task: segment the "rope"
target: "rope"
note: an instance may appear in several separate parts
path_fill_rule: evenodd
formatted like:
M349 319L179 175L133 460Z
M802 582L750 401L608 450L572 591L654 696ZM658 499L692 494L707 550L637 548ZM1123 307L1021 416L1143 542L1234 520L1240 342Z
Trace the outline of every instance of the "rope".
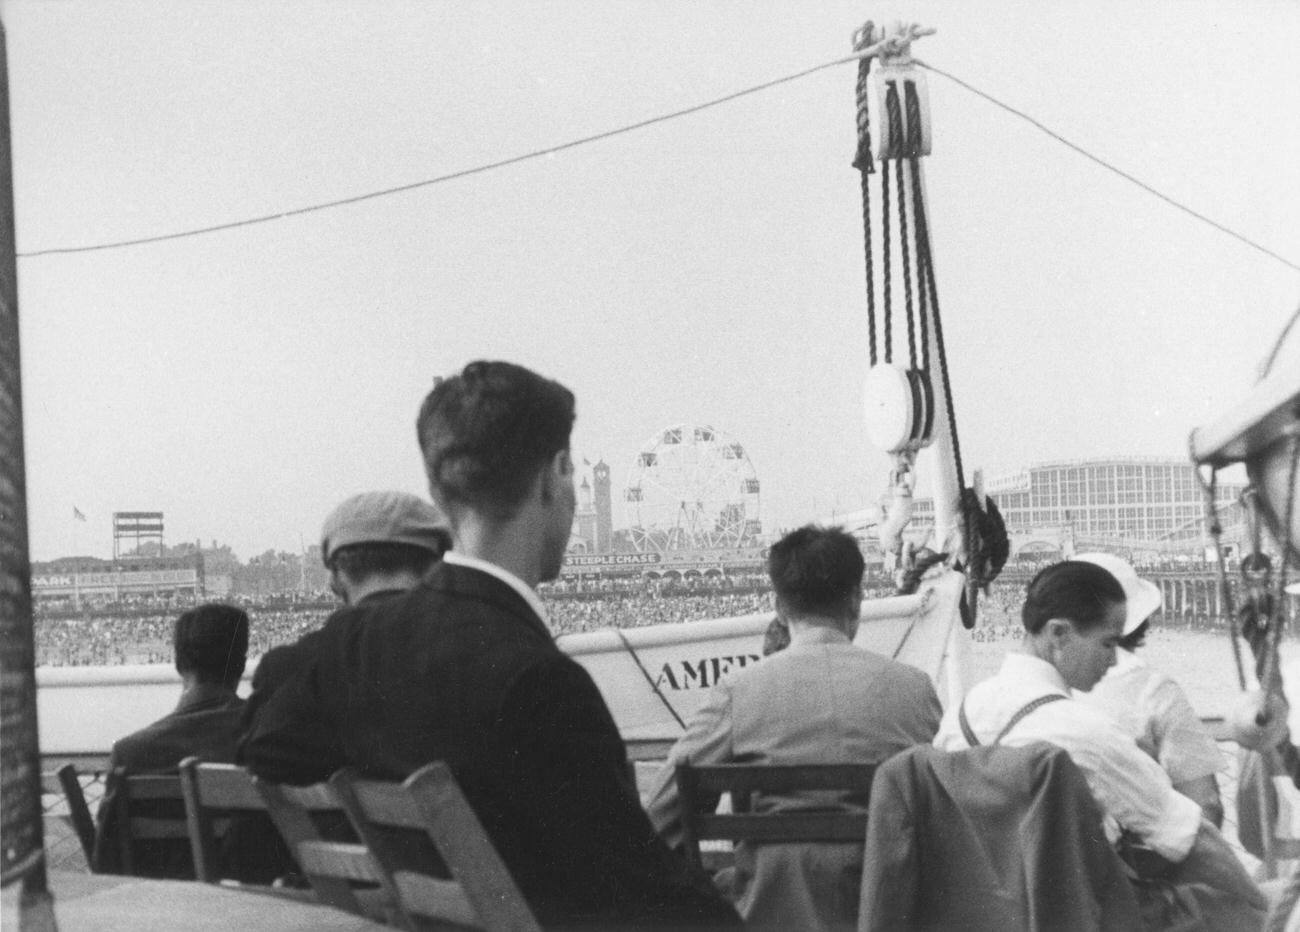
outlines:
M920 106L914 82L905 82L905 102L908 124L908 136L906 150L908 156L914 203L921 201L921 189L918 176L919 170L918 160L921 148L920 127ZM917 265L919 316L921 336L921 369L928 375L930 368L930 354L927 316L928 312L927 290L922 277L922 263L919 244L917 250ZM914 233L919 237L914 222Z
M1202 478L1199 469L1196 474L1206 498L1206 517L1207 527L1216 550L1218 584L1220 599L1228 620L1228 631L1240 689L1245 692L1246 684L1243 660L1238 639L1237 621L1227 577L1226 564L1221 541L1223 531L1215 504L1215 495L1217 484L1217 470L1211 470L1208 483Z
M900 248L905 296L905 304L908 346L909 350L909 366L914 369L918 367L915 314L912 283L913 273L909 239L909 226L907 220L907 200L905 191L903 158L897 156L893 159L898 196L897 200ZM896 82L891 81L888 86L886 105L890 138L905 146L901 139L903 135L902 118Z
M1279 335L1270 353L1261 369L1259 379L1263 380L1271 370L1281 349L1300 316L1300 308L1296 309Z
M924 201L920 194L919 172L913 172L913 183L916 194L914 198L914 208L919 264L924 270L923 286L928 287L935 329L935 340L938 352L938 362L944 390L946 413L951 436L958 489L965 489L964 472L956 423L955 408L951 386L936 283L933 266Z
M866 289L868 320L869 358L870 365L874 367L878 360L877 333L875 298L870 187L870 175L875 171L871 153L870 120L868 107L870 58L861 58L859 62L855 93L857 112L858 145L853 164L861 173L861 184L866 274ZM869 21L859 33L859 44L864 42L871 33L872 25ZM855 43L855 51L860 50Z
M1280 526L1285 539L1281 541L1282 555L1273 598L1273 615L1267 641L1266 653L1260 680L1261 686L1266 695L1275 691L1280 692L1281 686L1278 676L1279 649L1280 637L1285 618L1284 606L1288 559L1292 543L1290 538L1295 502L1295 486L1300 459L1300 435L1291 437L1291 453L1284 523Z
M880 173L882 189L882 230L884 267L883 273L884 337L884 357L886 363L892 362L892 320L891 293L892 257L890 239L890 176L888 170L884 170Z
M14 253L17 258L29 258L115 249L156 243L260 224L406 192L486 172L606 139L685 116L790 82L838 65L870 59L883 51L898 52L915 39L935 31L914 29L910 37L890 37L849 55L682 109L592 135L485 164L415 182L288 210L159 235L78 246L56 247ZM944 77L1012 114L1081 155L1187 214L1292 269L1300 271L1300 264L1276 253L1233 230L1189 208L1052 131L1033 118L946 72L914 58L916 64Z
M1077 144L1058 134L1027 114L1008 105L951 74L918 59L913 58L915 64L943 77L1009 113L1027 122L1037 129L1075 152L1188 215L1204 223L1296 271L1300 271L1300 264L1281 255L1179 202L1114 165L1087 151Z
M682 718L664 695L643 664L637 653L621 629L614 629L621 642L632 658L653 692L667 709L680 727L685 730L687 726Z

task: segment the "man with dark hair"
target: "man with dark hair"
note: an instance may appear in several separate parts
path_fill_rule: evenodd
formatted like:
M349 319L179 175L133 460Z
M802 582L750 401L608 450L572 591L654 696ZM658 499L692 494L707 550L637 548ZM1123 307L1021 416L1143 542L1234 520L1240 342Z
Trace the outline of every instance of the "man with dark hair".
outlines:
M806 526L788 534L769 549L768 571L775 592L777 615L789 629L790 645L720 682L689 724L647 794L650 820L671 846L681 843L681 822L674 772L678 764L752 763L769 764L878 763L907 748L933 739L942 710L930 680L919 670L855 646L862 597L863 559L856 541L841 529ZM853 844L738 846L732 894L750 929L855 929L863 845ZM770 802L774 808L827 807L824 794L814 801L788 798ZM844 809L865 809L865 800L842 800Z
M330 573L330 589L347 605L358 605L387 598L413 588L451 546L451 530L445 518L433 505L409 493L397 491L370 491L351 496L336 507L325 520L321 536L321 559ZM252 678L252 690L244 714L247 729L275 690L305 666L305 658L313 650L318 632L311 631L294 643L271 648L258 662Z
M601 696L587 672L555 646L535 586L559 575L576 507L568 439L574 419L574 397L565 387L519 366L501 362L476 362L435 386L420 410L417 433L434 499L450 519L456 545L416 588L402 595L341 610L322 627L311 669L276 693L256 721L243 750L256 774L279 782L310 783L348 763L373 776L399 780L432 760L446 761L542 925L553 927L680 929L738 925L738 919L709 883L659 841L640 807L628 770L625 748Z
M181 759L194 755L206 761L233 762L243 703L236 693L245 665L249 641L249 617L243 610L229 605L205 604L184 612L176 621L174 636L175 663L182 680L182 695L175 710L156 722L115 742L110 755L108 781L99 809L93 865L95 872L114 873L122 869L119 840L114 819L119 800L121 775L175 772ZM136 875L188 879L195 876L187 839L137 841L132 850ZM255 865L245 865L252 874L242 873L237 879L273 879L256 876Z
M1241 916L1242 925L1219 926L1210 920L1208 928L1252 928L1251 922L1261 921L1265 902L1216 828L1203 819L1199 805L1175 791L1166 773L1110 717L1070 696L1070 690L1089 692L1114 664L1127 615L1126 590L1112 573L1093 562L1067 561L1043 568L1029 584L1021 614L1025 632L1021 653L1008 654L998 674L974 686L959 706L948 709L934 742L940 749L957 750L980 745L1022 746L1045 741L1066 750L1084 775L1104 815L1106 835L1116 843L1123 832L1175 868L1176 882L1205 888L1200 907L1209 915ZM1139 901L1148 888L1138 887Z

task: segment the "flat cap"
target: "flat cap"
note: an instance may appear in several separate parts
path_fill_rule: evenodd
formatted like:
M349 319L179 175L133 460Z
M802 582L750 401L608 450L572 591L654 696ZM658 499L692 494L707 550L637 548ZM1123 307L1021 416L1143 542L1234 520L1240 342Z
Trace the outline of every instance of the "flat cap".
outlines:
M412 494L398 491L375 491L357 494L345 500L335 508L325 520L321 536L321 552L323 561L327 566L339 549L353 545L371 543L394 543L415 546L440 554L450 546L451 534L448 521L434 505Z

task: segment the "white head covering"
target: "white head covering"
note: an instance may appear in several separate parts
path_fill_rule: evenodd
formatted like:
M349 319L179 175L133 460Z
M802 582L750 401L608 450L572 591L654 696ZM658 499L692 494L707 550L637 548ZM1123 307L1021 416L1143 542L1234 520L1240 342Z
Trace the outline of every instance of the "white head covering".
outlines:
M1126 597L1127 615L1122 634L1128 635L1138 628L1147 618L1161 607L1163 601L1160 589L1150 581L1140 578L1129 562L1110 554L1100 553L1088 553L1074 556L1073 560L1092 563L1110 572L1122 586Z

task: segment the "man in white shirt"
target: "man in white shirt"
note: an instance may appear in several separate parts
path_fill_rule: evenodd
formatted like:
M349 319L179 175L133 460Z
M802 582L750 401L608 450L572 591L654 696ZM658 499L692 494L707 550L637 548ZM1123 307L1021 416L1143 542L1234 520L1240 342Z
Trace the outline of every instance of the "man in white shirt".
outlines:
M1084 775L1105 816L1106 831L1114 842L1124 830L1177 867L1178 882L1203 884L1221 893L1247 924L1263 918L1264 900L1217 829L1202 818L1200 807L1174 790L1166 773L1105 715L1070 697L1070 690L1089 691L1114 664L1126 617L1125 590L1111 573L1092 563L1069 561L1045 568L1030 582L1022 612L1025 634L1022 653L1008 655L998 673L972 688L962 703L947 710L934 743L946 751L995 744L1017 747L1044 740L1066 750Z

